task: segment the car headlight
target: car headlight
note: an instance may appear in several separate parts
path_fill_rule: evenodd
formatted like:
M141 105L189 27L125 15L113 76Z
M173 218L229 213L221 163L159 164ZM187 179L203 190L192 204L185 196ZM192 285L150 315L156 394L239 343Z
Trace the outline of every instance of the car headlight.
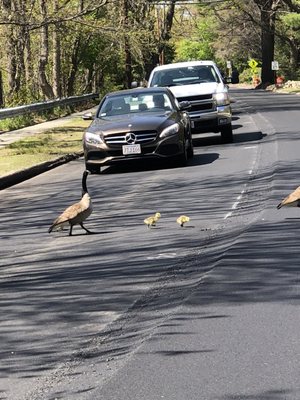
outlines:
M177 123L171 125L166 128L161 132L160 137L163 138L177 134L179 131L179 124Z
M228 93L224 92L226 93L216 93L214 96L215 99L218 106L227 105L231 104L230 103L230 99Z
M86 131L88 132L85 132L85 136L84 136L86 143L90 144L97 145L104 143L103 136L102 132L97 134L90 132Z

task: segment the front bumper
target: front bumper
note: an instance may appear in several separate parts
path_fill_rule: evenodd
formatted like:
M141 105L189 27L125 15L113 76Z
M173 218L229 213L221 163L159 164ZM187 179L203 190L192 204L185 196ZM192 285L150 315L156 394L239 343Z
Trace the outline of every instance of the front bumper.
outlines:
M216 133L220 131L223 126L231 123L232 119L232 113L230 105L224 106L219 106L214 110L206 112L190 112L189 115L191 119L191 126L193 131L202 132L207 132L211 131Z
M122 162L144 160L165 160L169 158L175 157L183 153L184 149L184 143L182 140L178 140L178 136L173 136L165 139L151 145L141 146L141 154L122 155L122 146L107 147L109 146L102 144L98 146L94 145L84 145L84 152L85 162L90 165L101 166L110 165Z

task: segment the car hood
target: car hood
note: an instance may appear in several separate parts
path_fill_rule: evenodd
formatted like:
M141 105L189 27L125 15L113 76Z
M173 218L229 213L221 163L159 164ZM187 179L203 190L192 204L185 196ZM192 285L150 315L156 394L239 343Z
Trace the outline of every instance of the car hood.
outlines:
M170 112L166 111L168 112L156 113L129 114L105 118L96 118L92 123L88 129L89 132L94 133L101 132L105 133L124 132L142 130L156 130L158 131L177 121L176 120L176 113Z
M169 88L177 98L190 96L202 94L209 94L222 92L227 91L227 90L223 83L212 82L210 83L203 83L187 85L177 86L170 86Z

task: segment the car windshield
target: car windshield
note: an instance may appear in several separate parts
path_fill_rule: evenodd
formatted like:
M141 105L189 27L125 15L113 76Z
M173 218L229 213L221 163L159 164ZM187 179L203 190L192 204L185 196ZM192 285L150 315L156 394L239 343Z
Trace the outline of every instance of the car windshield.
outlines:
M101 107L98 114L98 117L103 118L109 118L114 116L118 116L126 114L141 113L149 113L174 110L174 108L169 97L166 93L158 92L154 92L150 94L148 93L143 93L127 94L123 95L113 96L106 98Z
M221 82L214 68L210 66L188 66L188 67L165 69L156 71L151 82L151 86L160 86L164 87L169 86L186 85L199 83L214 82Z

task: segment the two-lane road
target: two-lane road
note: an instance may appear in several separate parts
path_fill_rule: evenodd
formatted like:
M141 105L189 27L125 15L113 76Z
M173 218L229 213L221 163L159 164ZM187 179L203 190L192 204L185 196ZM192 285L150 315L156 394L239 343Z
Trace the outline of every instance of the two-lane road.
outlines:
M158 168L142 165L123 168L108 168L99 176L88 176L88 187L93 200L94 212L85 225L96 233L87 236L78 227L74 228L74 236L68 237L66 231L48 235L47 229L57 214L80 197L80 182L84 165L83 160L75 161L11 188L0 192L1 204L1 323L0 327L1 353L0 399L18 400L23 399L148 399L238 399L298 400L300 395L298 383L299 327L299 276L297 270L297 220L293 211L275 211L276 203L297 185L296 162L299 137L297 119L300 107L300 97L281 95L251 90L232 90L234 113L234 144L222 144L218 135L195 136L195 157L186 168ZM163 214L156 228L147 229L142 220L157 211ZM183 213L192 218L185 228L180 228L175 219Z

